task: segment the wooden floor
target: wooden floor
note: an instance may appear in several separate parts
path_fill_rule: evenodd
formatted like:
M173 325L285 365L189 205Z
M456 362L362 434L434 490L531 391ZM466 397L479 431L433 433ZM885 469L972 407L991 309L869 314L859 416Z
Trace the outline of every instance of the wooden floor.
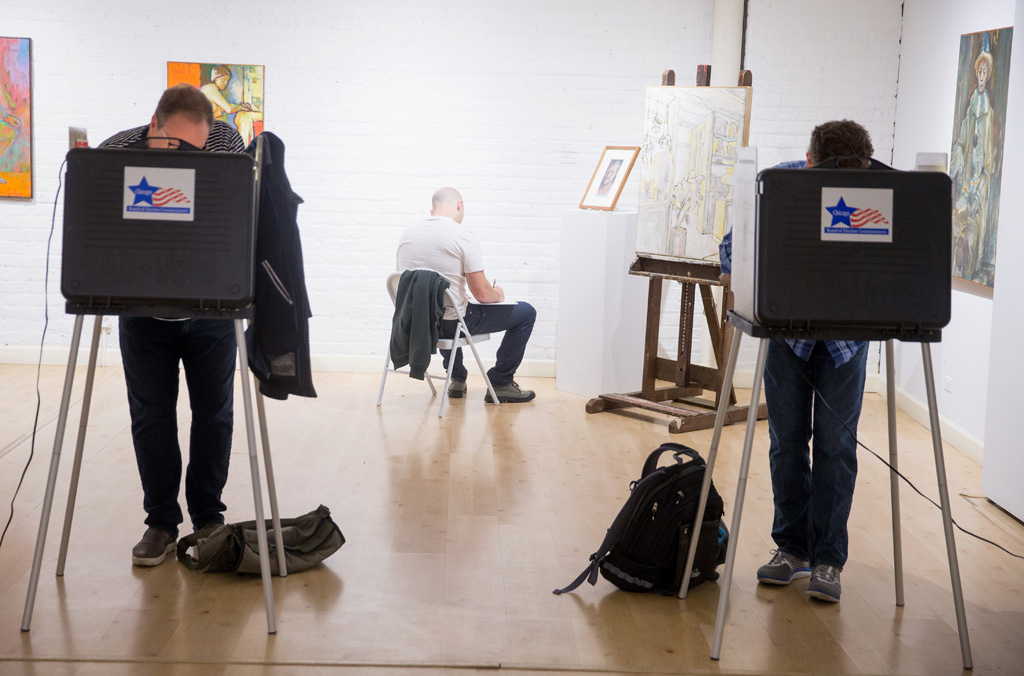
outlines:
M694 589L687 600L622 593L602 579L563 597L551 595L583 569L628 492L646 454L664 440L677 440L706 453L711 431L669 436L666 418L615 413L585 414L583 398L556 391L554 379L523 379L539 396L530 405L484 405L482 381L470 377L470 397L453 403L445 420L436 419L436 401L421 382L393 376L380 409L375 406L378 378L368 374L315 374L320 398L266 402L280 504L284 517L328 505L349 542L319 568L273 580L279 632L268 636L260 578L190 572L172 559L151 570L131 567L129 551L144 530L141 492L132 451L122 372L117 368L98 369L66 576L54 575L81 401L83 370L79 369L31 631L19 631L64 378L64 367L42 368L42 409L34 459L15 503L13 520L0 553L0 674L209 676L398 674L412 676L509 672L517 674L951 674L963 672L939 510L904 486L902 491L906 605L895 607L888 472L878 460L862 451L841 605L822 604L804 598L805 580L783 589L758 586L753 573L770 556L771 494L767 470L767 426L758 423L721 661L708 659L720 589L716 582ZM976 674L1024 674L1024 562L959 532L957 542ZM35 399L35 366L0 366L0 516L3 520L28 454ZM966 528L1024 554L1024 527L981 498L981 468L948 446L945 455L954 517ZM928 431L901 413L899 420L900 467L928 496L936 497L935 469ZM253 518L252 494L240 399L236 396L236 440L226 498L229 522ZM744 429L739 424L725 429L715 477L730 519ZM861 440L879 451L887 445L884 400L868 394L861 423Z

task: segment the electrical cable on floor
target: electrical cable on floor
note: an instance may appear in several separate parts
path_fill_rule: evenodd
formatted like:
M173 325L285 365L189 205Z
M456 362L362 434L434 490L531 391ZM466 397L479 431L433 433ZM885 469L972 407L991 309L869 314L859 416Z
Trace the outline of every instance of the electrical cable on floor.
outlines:
M814 384L802 371L797 370L801 377L810 385L816 396L844 427L854 439L857 445L868 451L911 487L916 493L941 510L941 506L921 491L904 475L881 456L860 441L855 433L824 398ZM1024 559L1024 557L1008 550L997 543L974 533L960 526L953 517L951 512L950 517L953 524L962 532L970 536L994 546L1014 558ZM772 340L785 347L785 351L791 359L796 360L800 359L783 339L773 336Z
M55 196L50 230L47 242L44 281L44 324L41 339L35 386L37 399L33 423L30 446L30 454L20 477L10 504L9 517L0 535L0 546L1 548L9 526L13 521L14 504L33 458L41 406L40 378L43 355L43 348L48 325L48 296L49 264L53 233L55 229L56 212L62 185L62 179L67 160L65 159L58 172L58 188Z

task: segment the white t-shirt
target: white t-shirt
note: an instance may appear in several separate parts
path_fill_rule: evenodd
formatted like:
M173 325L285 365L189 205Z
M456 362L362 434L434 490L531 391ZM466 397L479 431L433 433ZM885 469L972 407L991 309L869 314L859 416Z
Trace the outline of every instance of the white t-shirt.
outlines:
M449 281L451 289L463 313L468 303L468 294L466 284L466 274L484 270L479 241L473 232L448 217L432 216L409 228L402 236L397 251L397 270L402 271L410 269L432 269ZM446 308L444 319L456 319L455 309Z

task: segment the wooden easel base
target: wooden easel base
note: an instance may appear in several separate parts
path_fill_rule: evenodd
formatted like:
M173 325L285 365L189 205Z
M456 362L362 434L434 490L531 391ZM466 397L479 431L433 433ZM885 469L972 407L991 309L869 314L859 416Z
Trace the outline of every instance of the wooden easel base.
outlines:
M716 406L714 401L697 397L688 397L663 401L652 401L642 397L640 391L620 394L604 394L590 400L586 405L586 413L596 413L627 408L640 408L674 416L669 425L669 433L680 433L713 428L715 424ZM730 425L746 420L749 406L729 406L726 411L724 424ZM766 404L759 404L757 419L762 420L767 418ZM703 410L695 410L687 406L696 407Z

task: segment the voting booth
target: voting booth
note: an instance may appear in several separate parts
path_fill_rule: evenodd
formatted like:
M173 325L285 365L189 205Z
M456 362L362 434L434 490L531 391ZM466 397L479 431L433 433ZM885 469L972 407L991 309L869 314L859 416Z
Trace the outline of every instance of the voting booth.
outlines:
M732 279L736 314L769 329L816 338L838 336L853 340L880 340L917 337L937 340L950 318L951 286L951 180L941 172L898 172L876 162L876 169L770 169L759 172L754 187L754 206L739 214L734 232Z
M258 141L255 159L248 154L160 150L142 148L108 149L73 148L68 154L64 214L61 290L66 300L66 312L76 315L55 438L21 630L29 631L58 470L84 316L96 316L82 404L82 410L56 575L63 576L75 502L103 315L129 315L171 319L218 318L233 320L238 349L259 550L269 633L276 633L267 539L250 391L243 319L251 318L254 295L254 256L262 139ZM256 399L280 575L287 575L263 402L257 390Z
M749 411L757 410L769 341L798 338L818 340L876 340L886 342L890 476L896 604L904 605L898 487L893 340L921 343L937 479L952 589L964 668L973 667L948 495L930 349L951 317L952 183L944 172L899 172L873 159L867 169L814 168L756 170L756 148L741 148L736 167L736 220L733 232L732 284L736 308L728 316L736 329L724 383L730 388L743 332L760 340ZM720 655L756 419L749 414L744 444L711 654L716 661ZM725 406L719 405L694 529L700 527L724 420ZM694 539L687 556L686 569L692 568L696 547ZM685 598L687 590L684 584L679 597Z

